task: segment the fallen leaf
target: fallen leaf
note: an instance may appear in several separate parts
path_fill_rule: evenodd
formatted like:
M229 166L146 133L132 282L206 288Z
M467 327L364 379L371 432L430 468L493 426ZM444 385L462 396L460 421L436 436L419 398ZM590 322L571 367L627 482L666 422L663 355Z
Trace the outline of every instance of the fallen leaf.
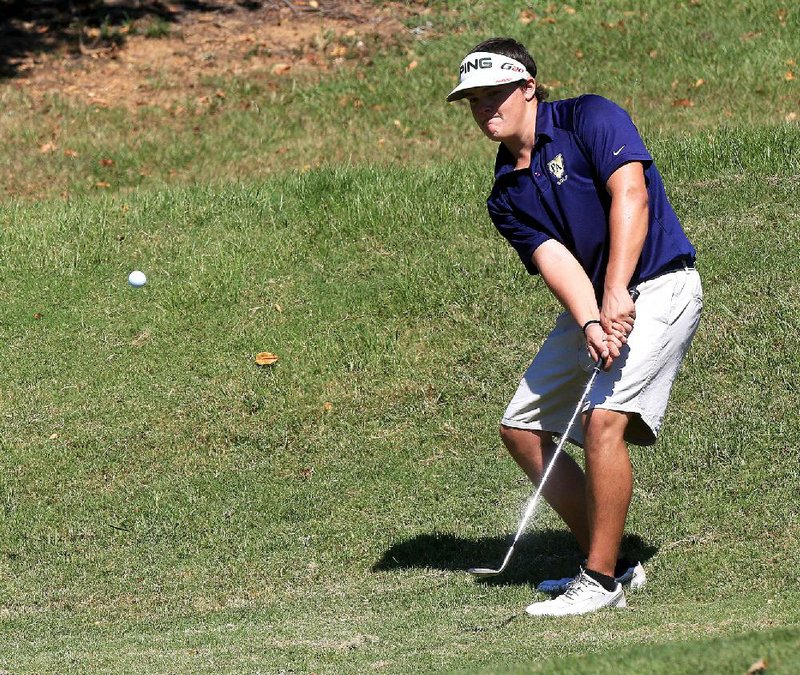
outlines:
M333 407L332 403L328 402L325 402L323 405L323 409L325 412L329 412Z
M64 152L64 156L72 158L78 157L78 152L73 149L65 149Z
M418 67L418 63L417 60L413 60L407 65L406 70L408 72Z
M538 19L538 15L533 12L529 10L525 9L520 13L519 20L523 25L527 25L534 21Z
M744 42L748 42L757 37L761 37L762 33L761 31L753 31L742 34L739 39Z
M658 54L658 51L654 49L649 52L649 57L653 59L657 58Z
M768 665L766 660L762 658L752 664L747 671L747 675L754 675L757 673L761 673L767 670Z
M793 71L790 70L785 73L784 77L785 81L793 81L795 78Z
M697 79L694 85L695 88L698 88L704 85L707 82L702 78L698 78L700 79Z
M781 8L776 11L776 16L778 20L782 26L786 26L788 14L788 10L785 8Z
M576 14L577 10L569 5L564 5L563 9L567 14L572 15Z
M278 356L270 352L261 352L256 355L255 361L257 365L262 366L269 366L274 364L278 361Z
M151 335L150 330L146 330L136 337L136 338L132 340L131 345L135 347L140 347L146 343L150 339Z
M114 165L114 160L109 158L104 158L100 160L100 162L101 166L105 167L109 167Z
M106 181L99 181L95 183L95 187L100 188L107 188L112 187L110 183Z
M36 320L39 320L43 318L43 314L41 312L37 312L33 314L33 318Z
M291 70L291 65L286 63L276 63L272 68L272 73L278 75L282 75L286 73Z
M578 49L579 50L576 50L574 54L575 58L579 60L584 58L585 54L582 50Z
M43 154L49 154L53 152L59 148L55 143L47 142L40 146L39 151Z
M689 108L694 107L694 103L688 98L677 99L673 100L672 105L674 107L680 107Z

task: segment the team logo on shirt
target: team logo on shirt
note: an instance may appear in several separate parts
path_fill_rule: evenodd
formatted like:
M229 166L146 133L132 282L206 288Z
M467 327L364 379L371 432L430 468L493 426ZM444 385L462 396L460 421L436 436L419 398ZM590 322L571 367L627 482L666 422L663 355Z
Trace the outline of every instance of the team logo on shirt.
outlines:
M553 159L549 161L547 165L550 172L557 180L557 184L560 185L569 178L565 173L565 165L563 155L560 153L553 158Z

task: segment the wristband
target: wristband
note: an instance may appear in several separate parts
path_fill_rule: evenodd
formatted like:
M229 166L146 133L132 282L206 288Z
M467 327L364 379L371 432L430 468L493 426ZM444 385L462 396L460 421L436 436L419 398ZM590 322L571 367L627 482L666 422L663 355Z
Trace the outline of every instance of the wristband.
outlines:
M590 325L595 324L601 325L601 322L597 319L593 319L588 321L583 325L582 330L582 331L585 336L586 332L586 328Z

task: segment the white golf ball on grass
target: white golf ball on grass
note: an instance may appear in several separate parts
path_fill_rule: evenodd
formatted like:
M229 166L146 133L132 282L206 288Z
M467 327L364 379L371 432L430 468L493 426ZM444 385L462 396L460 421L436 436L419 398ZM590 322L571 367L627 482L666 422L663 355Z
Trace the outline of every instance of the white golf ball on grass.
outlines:
M129 274L128 279L128 283L132 286L137 288L141 287L145 285L147 281L146 275L142 272L138 270L134 270Z

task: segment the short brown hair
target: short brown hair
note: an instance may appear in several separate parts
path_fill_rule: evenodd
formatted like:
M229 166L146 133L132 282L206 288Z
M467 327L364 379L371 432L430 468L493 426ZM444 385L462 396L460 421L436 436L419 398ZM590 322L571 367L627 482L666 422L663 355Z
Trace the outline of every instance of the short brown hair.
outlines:
M532 77L536 79L537 71L537 67L534 59L525 46L513 38L505 37L495 37L484 41L474 47L469 53L480 52L486 52L498 54L515 60L523 64ZM538 102L546 99L548 95L547 89L537 81L536 86L535 95Z

